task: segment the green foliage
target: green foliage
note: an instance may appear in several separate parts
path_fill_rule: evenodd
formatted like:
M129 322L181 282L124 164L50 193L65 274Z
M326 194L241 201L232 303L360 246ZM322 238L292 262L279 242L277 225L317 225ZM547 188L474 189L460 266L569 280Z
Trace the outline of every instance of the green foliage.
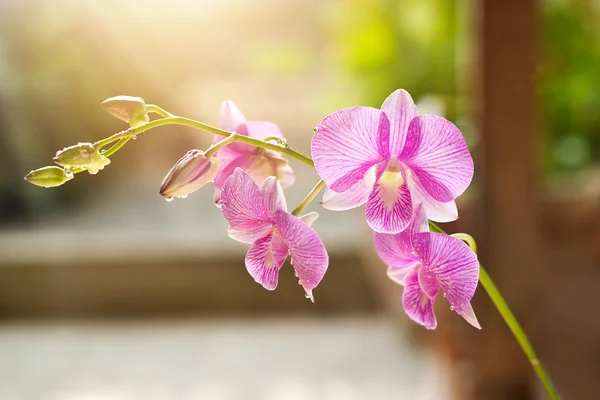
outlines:
M585 3L580 1L546 1L543 7L540 80L541 108L545 143L544 160L546 168L552 173L577 169L600 159L600 70L600 8L592 2Z
M380 0L372 2L340 2L331 13L328 23L333 41L333 57L339 69L358 80L363 101L372 106L380 106L383 99L397 88L404 88L414 95L416 100L423 95L432 93L443 98L453 119L456 115L454 111L457 89L456 65L457 51L457 32L454 0L410 0L401 2L390 0Z

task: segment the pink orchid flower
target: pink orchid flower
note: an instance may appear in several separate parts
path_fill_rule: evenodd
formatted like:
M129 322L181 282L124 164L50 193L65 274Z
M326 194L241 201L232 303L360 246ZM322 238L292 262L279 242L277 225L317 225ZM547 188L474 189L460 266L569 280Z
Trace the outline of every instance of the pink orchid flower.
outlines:
M275 176L284 188L291 186L295 180L295 174L289 165L286 159L282 158L279 153L241 143L232 143L219 150L216 155L222 162L219 172L214 180L215 188L214 198L216 205L220 203L221 189L226 179L239 167L246 171L256 183L261 184L268 176ZM270 137L277 138L283 138L282 134L278 126L271 122L263 121L248 121L232 101L227 100L223 102L221 110L221 126L223 130L229 131L263 140ZM216 136L215 142L222 141L222 137Z
M317 172L329 187L323 198L323 207L334 210L346 210L366 203L366 220L373 230L384 233L398 233L404 230L411 219L416 204L422 204L428 218L440 222L455 220L458 214L454 200L468 187L473 175L473 162L461 133L450 121L438 116L417 114L417 109L410 95L405 90L397 90L386 99L380 110L369 107L353 107L337 111L325 117L317 127L312 142L312 154Z
M318 217L315 212L300 218L288 213L282 187L275 177L268 177L260 188L242 168L236 168L231 176L224 182L221 197L221 209L230 226L228 233L230 237L238 241L252 244L245 258L246 267L251 276L266 289L273 290L277 287L279 271L289 255L300 285L304 288L307 297L314 301L312 291L321 281L328 267L328 255L322 242L310 225Z
M441 289L451 306L451 310L455 311L474 327L481 329L470 302L478 285L479 266L476 254L461 240L445 234L429 232L427 219L422 206L418 205L415 210L414 217L406 230L398 234L374 233L375 248L379 256L388 266L388 277L404 287L402 300L405 311L410 318L429 329L435 329L437 323L433 307L435 299Z

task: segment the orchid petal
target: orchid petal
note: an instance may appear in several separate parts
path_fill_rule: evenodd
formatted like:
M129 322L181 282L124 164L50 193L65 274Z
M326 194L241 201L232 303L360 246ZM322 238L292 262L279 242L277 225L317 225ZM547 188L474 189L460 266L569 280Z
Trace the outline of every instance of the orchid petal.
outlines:
M325 188L321 203L322 206L327 209L337 211L342 211L358 207L366 203L372 190L376 180L376 167L371 167L364 178L351 187L346 191L339 193L327 188Z
M287 188L292 186L295 181L296 175L290 165L277 166L277 178L283 188Z
M455 200L444 203L435 200L415 182L414 177L409 177L409 186L411 190L411 194L413 201L413 205L422 204L422 206L428 219L438 222L450 222L458 219L458 212Z
M266 178L263 184L262 183L261 191L264 197L267 207L270 216L273 217L276 211L279 210L287 211L286 201L284 195L282 187L274 176L269 176L271 177Z
M374 231L382 233L398 233L404 230L408 225L413 214L413 208L411 195L407 184L402 177L397 177L389 180L384 175L375 185L370 195L365 208L367 222ZM394 174L402 174L399 172Z
M262 140L263 140L269 137L276 137L280 138L283 137L282 133L279 127L275 124L271 122L265 121L248 121L246 124L248 136Z
M231 132L235 132L244 135L248 135L246 126L247 122L246 118L235 104L231 100L227 100L222 103L221 110L221 128L226 131ZM220 149L217 154L217 157L225 161L241 154L251 152L255 149L244 144L234 142ZM224 139L224 137L215 135L213 142L216 143Z
M374 238L375 250L382 261L387 265L395 269L406 269L414 266L414 263L419 261L418 256L414 250L411 241L411 237L407 229L399 234L389 234L374 232Z
M220 203L221 194L221 190L225 181L231 176L236 168L240 168L245 169L246 165L251 161L251 156L246 154L242 155L238 155L227 159L227 161L222 161L219 171L213 182L215 187L214 200L216 204Z
M412 221L405 230L397 234L387 234L374 232L374 240L376 252L381 259L388 267L387 274L389 278L400 285L404 285L404 280L407 272L416 266L420 265L418 256L414 249L414 238L417 233L428 231L427 218L426 218L421 205L418 205L414 212Z
M435 274L432 273L429 268L425 266L421 266L418 271L418 276L419 284L422 290L430 299L434 300L439 292L441 286Z
M404 268L419 260L419 258L414 247L417 233L428 232L428 223L422 208L419 204L414 212L412 220L405 230L397 234L391 234L374 232L374 241L376 252L385 264L391 267Z
M328 254L321 240L315 231L299 218L280 210L276 212L275 219L276 225L282 238L289 249L292 264L300 283L313 302L312 291L321 281L328 267Z
M405 276L405 286L402 298L404 308L407 315L416 322L424 326L428 329L435 329L437 325L437 321L433 310L434 299L422 290L418 277L420 268L416 267Z
M332 190L338 192L344 192L363 179L370 167L382 161L389 159L389 143L390 125L386 115L379 110L368 107L353 107L334 112L323 119L316 129L316 133L312 140L311 149L316 169L319 175Z
M235 158L225 165L221 165L221 169L215 178L214 183L216 188L222 187L223 183L233 172L238 167L244 170L252 179L257 184L261 184L270 176L275 176L276 174L272 164L266 156L249 153L245 153ZM215 196L215 203L218 203L219 197L216 193Z
M462 241L446 234L425 232L416 234L415 249L421 260L421 264L436 277L453 309L462 315L468 308L477 286L479 274L479 266L476 254Z
M460 312L458 312L466 321L474 327L478 329L482 329L482 328L476 316L472 307L471 303L467 303L469 304Z
M223 214L229 223L231 228L240 231L253 231L257 229L271 224L266 203L264 198L259 188L249 175L240 168L236 168L232 175L226 180L223 186L221 196L221 206Z
M404 286L406 282L405 281L406 275L414 268L420 266L420 262L416 261L412 263L407 263L401 266L400 265L394 266L389 266L387 270L387 275L389 279L398 284Z
M247 123L247 121L245 117L236 105L231 100L227 100L222 103L221 112L221 126L223 130L230 132L237 132L238 128L243 125Z
M258 240L262 238L272 231L273 227L268 224L253 229L245 230L240 230L234 229L230 227L227 232L229 237L237 241L242 243L253 244Z
M447 202L453 200L465 191L473 178L473 161L460 131L449 121L441 117L430 115L421 115L414 118L409 125L405 146L398 160L406 164L415 176L416 183L436 201Z
M251 276L266 289L273 290L277 287L278 281L278 274L287 257L287 248L280 237L270 234L258 240L257 240L247 253L245 260L246 267Z
M417 107L414 102L409 93L402 89L398 89L385 99L381 109L387 116L390 121L390 154L397 157L401 152L404 146L408 129L410 122L417 114Z
M318 219L319 215L317 212L310 212L300 217L309 227Z
M240 126L236 129L236 133L246 136L263 140L268 137L276 137L281 138L282 134L278 126L272 122L264 121L248 121ZM238 154L249 153L257 154L257 147L247 144L238 142L234 142L227 146L229 150Z

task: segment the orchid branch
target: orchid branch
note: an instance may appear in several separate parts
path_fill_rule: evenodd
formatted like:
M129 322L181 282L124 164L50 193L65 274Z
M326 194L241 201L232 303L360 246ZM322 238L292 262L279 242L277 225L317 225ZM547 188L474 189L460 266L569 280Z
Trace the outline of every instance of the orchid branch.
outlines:
M86 170L91 173L96 173L111 162L108 158L141 133L166 125L180 125L200 130L227 138L215 144L203 154L198 150L193 150L183 158L195 160L200 166L205 166L209 163L215 174L219 162L213 163L214 155L222 146L237 142L283 154L314 168L314 162L310 157L289 147L286 141L277 137L268 137L263 140L233 132L229 132L195 120L174 115L155 105L145 105L143 99L118 96L102 103L110 113L130 123L130 128L94 143L84 143L64 149L58 153L55 162L66 168L46 167L31 172L26 179L39 186L51 187L58 186L71 179L75 174ZM558 400L559 398L548 374L540 362L528 338L503 297L484 268L479 264L479 280L522 349L551 400ZM326 184L321 179L301 203L292 211L292 215L297 216L315 199ZM314 241L319 241L314 232L309 230L307 226L301 225L287 232L291 236L299 232L305 235L315 235ZM475 254L476 244L471 236L464 234L453 234L455 238L465 241ZM301 280L307 295L313 301L312 290L317 283ZM285 214L279 216L281 225L276 230L281 233L288 226ZM430 220L429 227L431 231L446 234L443 230ZM246 179L248 185L255 185L245 173L237 172L239 180ZM316 257L324 262L323 273L326 268L327 256L323 247L323 253ZM158 114L161 118L149 122L148 113ZM112 144L113 146L102 152L102 148ZM214 176L207 175L203 178L212 180Z

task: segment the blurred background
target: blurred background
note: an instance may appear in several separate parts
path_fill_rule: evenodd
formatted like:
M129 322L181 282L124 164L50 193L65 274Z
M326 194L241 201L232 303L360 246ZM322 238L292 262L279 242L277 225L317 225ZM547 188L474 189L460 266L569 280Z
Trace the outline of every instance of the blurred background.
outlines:
M467 231L478 239L481 258L527 332L564 399L597 399L600 392L600 312L596 304L600 283L600 6L598 0L295 0L291 1L131 0L3 0L0 9L0 399L102 400L165 399L412 399L545 399L527 362L481 287L473 304L484 329L476 332L438 300L438 329L431 333L408 321L401 307L402 288L387 280L384 265L376 258L362 209L340 214L310 206L322 215L315 225L327 246L332 260L327 276L315 292L316 305L305 300L288 264L282 270L277 291L264 291L246 272L242 260L247 247L226 237L226 223L212 203L212 189L203 189L186 199L166 203L157 192L164 174L190 148L206 148L212 137L181 127L164 127L143 135L112 158L112 164L96 176L83 174L59 189L39 189L22 180L29 170L50 164L56 150L81 141L96 141L126 127L99 107L101 100L120 94L139 96L174 113L218 125L221 101L231 98L250 119L277 122L293 147L308 152L313 127L329 112L352 105L379 106L394 89L407 88L424 113L438 113L455 122L465 135L476 162L475 183L459 200L460 220L445 227L449 231ZM288 205L296 205L318 180L314 172L292 161L299 179L287 192Z

